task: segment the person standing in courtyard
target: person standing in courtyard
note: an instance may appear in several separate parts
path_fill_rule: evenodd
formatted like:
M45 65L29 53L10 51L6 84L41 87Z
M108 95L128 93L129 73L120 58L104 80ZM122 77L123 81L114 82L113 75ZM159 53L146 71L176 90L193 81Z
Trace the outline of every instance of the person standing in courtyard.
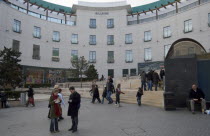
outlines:
M165 75L165 70L163 69L161 69L160 74L160 78L163 82L163 78Z
M141 100L143 93L143 89L141 88L139 88L136 95L137 99L137 102L140 107L141 105Z
M152 85L153 79L153 72L154 71L150 70L147 75L148 86L148 90L152 91L152 89L153 83Z
M58 119L60 116L61 115L60 110L59 104L61 101L58 95L59 90L58 89L54 89L51 96L49 101L50 109L50 114L49 116L51 120L50 127L50 132L52 133L59 132L58 123Z
M93 94L92 103L94 104L95 103L95 99L97 99L100 104L101 102L98 88L98 85L95 85L93 89Z
M69 105L68 112L68 116L71 116L72 122L72 127L68 130L71 131L72 131L72 133L76 132L78 127L78 114L80 106L81 98L80 94L77 92L76 92L74 87L73 86L69 88L69 89L71 93L71 95L69 97L69 102L68 100Z
M197 85L193 84L192 86L192 90L191 88L189 94L190 103L192 114L195 114L194 108L194 104L196 103L200 103L201 104L202 112L203 113L205 112L206 108L205 94L204 94L202 90L197 87Z
M29 90L27 91L28 93L28 100L26 104L26 106L27 108L29 104L33 104L31 105L35 106L34 97L34 91L32 87L30 86L29 85Z
M158 73L155 71L153 73L153 83L155 87L155 91L157 91L158 84L160 80Z
M145 71L142 71L141 75L140 73L141 79L141 88L143 88L145 92L146 90L146 75Z
M121 106L120 103L120 96L121 92L123 94L125 93L121 91L121 84L118 84L116 90L116 104L119 108Z

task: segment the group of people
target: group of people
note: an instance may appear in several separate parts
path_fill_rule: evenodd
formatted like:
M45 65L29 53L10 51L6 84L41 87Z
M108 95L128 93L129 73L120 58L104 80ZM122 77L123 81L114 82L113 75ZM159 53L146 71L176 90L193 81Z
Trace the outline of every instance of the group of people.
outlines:
M153 91L152 87L154 86L155 87L155 91L157 91L158 83L163 80L164 75L165 77L165 73L164 69L161 69L160 74L160 76L156 71L152 70L151 70L147 73L144 71L142 71L140 75L141 83L141 88L144 89L145 92L147 89L150 91ZM148 85L148 88L147 87Z
M59 132L58 121L64 119L62 116L62 107L61 105L65 106L65 102L63 98L62 91L58 86L55 86L50 97L49 104L49 108L50 108L48 116L51 120L50 127L50 132L53 133ZM70 116L71 116L72 124L72 125L69 130L70 131L73 133L77 131L78 121L78 114L80 107L81 97L79 93L75 91L75 89L74 87L70 87L69 90L71 93L71 94L68 101L69 105L67 115Z

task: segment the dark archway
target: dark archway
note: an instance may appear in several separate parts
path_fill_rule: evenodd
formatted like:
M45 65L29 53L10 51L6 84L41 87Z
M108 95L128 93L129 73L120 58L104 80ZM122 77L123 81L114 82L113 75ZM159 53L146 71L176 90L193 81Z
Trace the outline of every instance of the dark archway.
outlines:
M166 59L175 58L181 56L186 56L195 54L198 55L205 54L206 52L205 48L198 42L196 40L188 38L183 38L181 39L180 39L174 42L169 50L167 54Z

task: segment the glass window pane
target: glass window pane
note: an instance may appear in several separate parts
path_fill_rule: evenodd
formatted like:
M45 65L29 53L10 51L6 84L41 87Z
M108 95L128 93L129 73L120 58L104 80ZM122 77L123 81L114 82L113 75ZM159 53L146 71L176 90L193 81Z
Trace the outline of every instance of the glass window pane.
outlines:
M59 57L59 48L53 48L53 57Z

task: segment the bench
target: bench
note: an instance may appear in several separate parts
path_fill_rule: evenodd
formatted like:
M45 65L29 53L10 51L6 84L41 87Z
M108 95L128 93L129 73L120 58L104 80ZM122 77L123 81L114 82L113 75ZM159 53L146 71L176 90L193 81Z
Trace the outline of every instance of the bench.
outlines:
M195 103L195 107L194 105L195 111L201 111L201 103ZM188 98L186 101L187 108L190 112L191 110L190 101ZM206 99L206 108L209 109L210 109L210 101L207 101Z

